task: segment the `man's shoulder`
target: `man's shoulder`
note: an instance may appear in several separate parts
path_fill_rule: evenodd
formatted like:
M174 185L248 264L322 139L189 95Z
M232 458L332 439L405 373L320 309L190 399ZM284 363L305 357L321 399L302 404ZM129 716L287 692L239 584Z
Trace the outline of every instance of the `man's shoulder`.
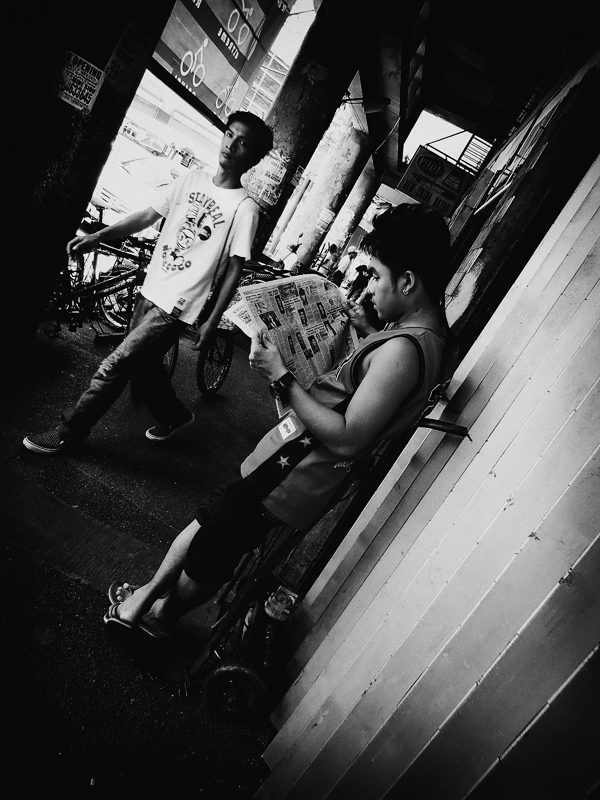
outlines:
M203 184L207 182L212 180L213 175L205 169L191 169L183 176L182 180L188 184Z
M245 214L258 217L260 211L260 207L256 201L246 192L245 196L241 200L239 206L240 211Z
M209 174L203 170L193 169L195 170L189 170L179 177L176 180L172 186L172 192L185 194L190 191L198 191L207 185L207 178L211 178Z

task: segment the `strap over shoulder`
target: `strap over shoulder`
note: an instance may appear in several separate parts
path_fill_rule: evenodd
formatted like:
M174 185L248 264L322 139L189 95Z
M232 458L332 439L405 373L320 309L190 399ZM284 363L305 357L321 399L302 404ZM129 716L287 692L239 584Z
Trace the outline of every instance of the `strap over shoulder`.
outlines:
M196 323L197 325L201 325L207 320L211 313L215 303L219 295L220 288L228 270L229 264L229 259L223 257L230 243L235 219L238 211L242 204L246 200L252 200L251 196L247 195L238 202L234 211L217 263L217 267L214 274L209 294Z

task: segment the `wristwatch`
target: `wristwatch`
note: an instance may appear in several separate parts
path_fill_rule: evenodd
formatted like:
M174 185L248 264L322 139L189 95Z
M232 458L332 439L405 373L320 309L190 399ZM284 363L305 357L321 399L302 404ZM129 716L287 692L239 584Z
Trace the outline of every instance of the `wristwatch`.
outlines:
M288 371L278 379L271 382L269 388L273 397L282 399L292 383L295 379L294 375Z

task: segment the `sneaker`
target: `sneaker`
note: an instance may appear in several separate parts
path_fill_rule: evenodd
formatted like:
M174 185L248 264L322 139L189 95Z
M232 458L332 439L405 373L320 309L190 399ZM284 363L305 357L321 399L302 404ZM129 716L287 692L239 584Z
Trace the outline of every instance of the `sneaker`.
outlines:
M28 435L23 441L24 446L31 451L42 454L56 454L69 452L81 445L82 441L68 441L61 438L58 427L44 433Z
M147 430L145 434L148 439L155 441L163 441L171 437L175 433L183 428L187 427L195 422L195 416L192 412L188 410L187 415L183 421L172 424L169 426L165 427L158 425L152 427Z

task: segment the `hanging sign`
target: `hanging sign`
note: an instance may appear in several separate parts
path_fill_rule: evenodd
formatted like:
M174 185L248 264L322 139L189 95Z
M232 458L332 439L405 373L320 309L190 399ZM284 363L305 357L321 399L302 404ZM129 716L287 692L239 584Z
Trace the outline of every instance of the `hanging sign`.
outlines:
M449 216L455 209L473 179L473 175L460 168L450 161L424 146L420 146L410 162L398 187L401 191L419 202L435 207L445 216Z
M222 119L238 109L249 85L260 68L269 48L288 15L287 5L280 0L189 0L177 0L154 54L154 59L214 113Z

